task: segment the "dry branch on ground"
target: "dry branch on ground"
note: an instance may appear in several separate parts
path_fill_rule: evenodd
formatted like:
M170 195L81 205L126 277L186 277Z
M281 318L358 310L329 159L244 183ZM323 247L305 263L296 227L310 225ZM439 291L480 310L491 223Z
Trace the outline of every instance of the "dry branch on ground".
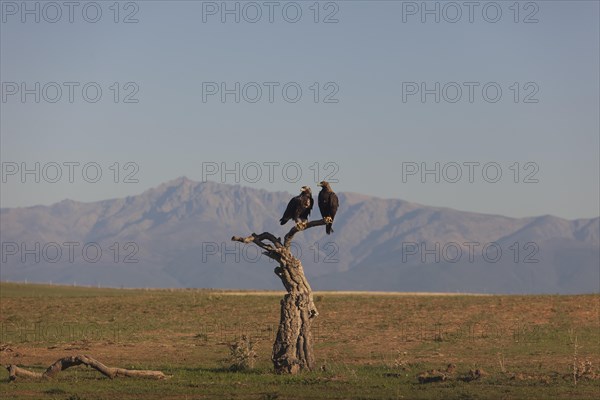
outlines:
M61 358L47 368L45 372L33 372L13 364L5 366L9 373L9 381L13 381L18 378L33 379L43 379L54 378L62 371L74 366L84 365L92 368L111 379L118 377L133 377L153 379L164 379L167 377L162 371L142 370L132 370L120 368L109 367L89 356L85 355L78 355Z

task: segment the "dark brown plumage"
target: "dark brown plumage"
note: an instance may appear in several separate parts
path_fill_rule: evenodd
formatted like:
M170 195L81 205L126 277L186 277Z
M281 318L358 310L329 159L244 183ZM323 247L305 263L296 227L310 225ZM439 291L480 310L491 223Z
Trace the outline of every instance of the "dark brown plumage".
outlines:
M327 222L326 227L326 233L330 235L333 231L332 224L338 209L339 205L339 200L337 195L332 190L329 183L325 181L318 183L322 188L318 196L318 203L321 214L324 220Z
M314 200L312 196L312 192L309 186L303 186L299 195L294 197L290 200L282 217L279 224L283 225L292 219L297 223L303 221L307 221L314 204Z

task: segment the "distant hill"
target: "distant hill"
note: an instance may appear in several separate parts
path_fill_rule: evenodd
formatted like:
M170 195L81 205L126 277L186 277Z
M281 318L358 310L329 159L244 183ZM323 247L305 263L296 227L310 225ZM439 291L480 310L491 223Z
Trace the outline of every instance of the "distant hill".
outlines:
M179 178L134 196L88 203L67 200L48 206L0 209L2 262L0 278L4 280L134 287L195 287L257 289L280 289L281 284L273 273L274 262L259 254L255 246L246 246L230 241L231 236L267 231L283 236L292 224L281 227L277 222L292 194L210 182L201 183ZM510 293L587 293L600 291L600 219L565 220L551 216L512 218L424 206L396 199L384 199L353 193L340 193L340 210L334 224L335 233L327 237L324 229L315 228L297 235L294 250L302 260L314 290L363 290ZM93 243L86 248L86 258L82 253L85 243ZM320 218L316 206L311 217ZM138 263L123 262L127 256ZM498 248L502 253L496 261Z

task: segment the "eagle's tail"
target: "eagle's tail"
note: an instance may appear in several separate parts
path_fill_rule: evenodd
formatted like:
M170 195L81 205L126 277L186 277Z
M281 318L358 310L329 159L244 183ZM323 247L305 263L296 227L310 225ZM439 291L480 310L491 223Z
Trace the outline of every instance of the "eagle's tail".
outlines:
M332 224L326 224L326 233L328 234L330 234L335 231L333 229L332 227Z

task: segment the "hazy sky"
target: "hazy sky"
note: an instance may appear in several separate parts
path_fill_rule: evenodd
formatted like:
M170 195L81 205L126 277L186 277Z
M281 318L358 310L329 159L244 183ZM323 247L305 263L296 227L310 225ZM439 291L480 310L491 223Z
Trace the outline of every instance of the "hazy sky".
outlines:
M518 216L550 214L568 218L599 216L599 86L599 1L469 2L336 1L256 2L149 1L111 2L2 1L0 37L2 207L50 204L65 199L92 201L135 194L182 175L198 181L205 179L274 190L299 191L300 186L328 177L337 191L351 191L471 211Z

